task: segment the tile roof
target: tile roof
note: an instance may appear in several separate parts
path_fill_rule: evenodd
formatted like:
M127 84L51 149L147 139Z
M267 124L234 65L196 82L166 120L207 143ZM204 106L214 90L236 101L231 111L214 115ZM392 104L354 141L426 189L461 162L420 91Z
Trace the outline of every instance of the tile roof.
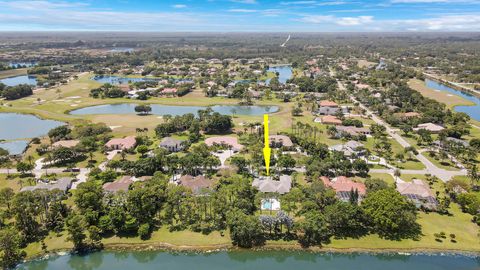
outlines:
M188 188L191 189L194 194L198 194L202 193L203 190L212 188L213 186L213 181L210 179L205 178L203 175L196 176L196 177L189 175L182 175L179 180L179 184Z
M115 138L108 141L105 146L110 148L116 146L120 146L120 148L124 149L128 149L133 148L136 144L136 140L134 136L127 136L129 137L121 138Z
M359 195L363 196L366 195L366 188L364 184L363 183L355 182L351 180L345 176L340 176L331 180L328 178L324 176L320 177L320 178L327 187L331 187L333 189L338 193L339 192L349 192L353 190L357 190L359 194Z
M264 177L264 176L257 178L256 177L252 183L252 186L257 187L259 191L263 192L264 193L275 193L284 194L290 192L291 186L291 177L287 175L281 175L278 181L273 179L271 178L273 177Z
M208 146L212 146L216 144L220 144L218 145L224 144L229 145L233 147L233 150L237 150L238 151L242 149L243 147L244 146L238 143L238 139L235 137L222 136L218 136L216 137L211 137L206 139L205 142Z
M270 143L274 142L280 144L280 142L283 146L288 147L292 147L293 145L293 143L289 137L284 135L270 135L269 137Z
M324 100L320 101L319 105L323 107L338 107L338 104L336 102L328 100Z
M121 190L126 191L128 191L129 186L134 182L131 176L123 176L122 178L113 182L106 183L103 185L103 189L106 191L110 192L115 193Z

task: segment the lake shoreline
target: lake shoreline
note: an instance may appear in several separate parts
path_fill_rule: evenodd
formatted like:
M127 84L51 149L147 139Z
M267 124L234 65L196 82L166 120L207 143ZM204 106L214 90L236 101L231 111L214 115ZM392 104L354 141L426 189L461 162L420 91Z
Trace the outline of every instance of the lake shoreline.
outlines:
M297 244L267 244L264 246L248 249L235 247L230 244L208 245L202 246L176 245L163 242L155 243L137 243L133 244L119 243L115 243L105 244L102 250L93 251L90 253L101 252L132 252L153 251L175 253L184 253L207 254L223 252L263 252L274 251L297 252L302 252L318 254L355 254L378 255L403 255L407 256L416 255L449 256L460 256L474 258L480 258L480 251L457 250L447 249L423 248L397 248L393 249L371 248L343 248L315 247L303 248ZM54 256L76 255L71 250L65 249L54 249L45 254L36 254L26 258L22 263L34 261L48 259Z

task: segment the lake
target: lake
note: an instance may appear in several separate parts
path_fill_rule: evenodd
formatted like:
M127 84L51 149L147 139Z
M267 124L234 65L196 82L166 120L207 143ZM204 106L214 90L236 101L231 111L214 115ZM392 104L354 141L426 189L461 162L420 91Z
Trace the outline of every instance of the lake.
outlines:
M306 270L396 270L470 270L479 269L480 265L478 259L462 256L420 255L388 255L311 253L305 252L281 251L243 251L210 253L206 254L182 253L173 253L158 251L139 251L137 252L98 252L84 256L72 255L53 257L47 260L29 262L20 266L19 269L32 270L130 270L156 270L160 269L171 270L255 270L259 269L268 270L289 270L293 269Z
M10 155L19 155L23 153L27 147L29 143L29 140L15 140L17 141L0 142L0 148L2 148L8 151Z
M267 70L270 72L278 72L279 74L278 78L280 83L284 84L286 83L288 79L292 78L293 74L292 67L289 65L286 65L282 66L277 66L271 67ZM271 79L267 80L267 84L268 84L270 80Z
M146 77L136 78L131 78L118 76L102 75L97 75L92 78L92 80L103 84L107 83L115 85L122 84L126 84L138 82L159 81L164 79L156 78L150 78ZM174 82L193 82L193 80L189 79L173 79Z
M129 103L124 103L122 104L110 104L87 107L71 111L70 114L75 115L107 114L136 114L134 109L137 104ZM279 110L279 106L251 106L229 105L216 105L211 107L214 112L218 112L225 115L231 115L235 109L235 115L262 115L266 113L273 113ZM151 104L152 110L151 114L158 115L164 115L168 114L173 116L191 113L196 114L200 110L206 109L208 107L196 106L175 106L169 105Z
M23 75L19 76L18 76L2 79L1 78L0 82L8 86L15 86L21 84L37 85L37 81L35 76Z
M31 138L42 136L47 134L50 129L63 125L64 123L52 120L44 120L32 115L9 113L0 113L0 140L15 140Z
M432 80L426 79L425 82L426 86L430 88L457 95L475 103L475 106L457 106L453 109L458 112L463 112L470 116L473 119L480 121L480 98L474 95L461 91L454 89L443 84Z

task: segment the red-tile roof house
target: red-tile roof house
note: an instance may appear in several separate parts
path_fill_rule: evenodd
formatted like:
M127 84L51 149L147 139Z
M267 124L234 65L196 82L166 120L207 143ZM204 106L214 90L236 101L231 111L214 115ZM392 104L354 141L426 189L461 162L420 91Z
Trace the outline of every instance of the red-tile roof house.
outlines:
M285 147L292 147L293 145L293 143L289 137L284 135L270 135L269 140L270 142L270 146L274 148Z
M243 147L244 146L238 143L238 139L236 137L222 136L218 136L216 137L211 137L206 139L205 142L208 146L219 145L227 145L231 146L233 151L240 151Z
M320 101L319 105L322 107L338 107L338 104L335 102L328 100L324 100Z
M134 136L131 136L120 139L121 138L116 138L112 139L105 144L106 148L113 150L129 150L135 147L136 145L136 140Z
M321 118L321 123L329 125L341 125L342 123L342 121L335 116L330 115L326 115Z
M124 92L129 92L131 89L129 85L127 84L122 84L118 85L119 89Z
M350 193L353 191L357 191L359 196L360 201L366 194L366 186L362 183L355 182L344 176L340 176L331 180L327 177L323 176L320 178L326 187L330 187L336 191L337 198L343 201L349 201L350 197Z
M164 95L176 95L178 90L176 89L178 88L164 88L160 93Z

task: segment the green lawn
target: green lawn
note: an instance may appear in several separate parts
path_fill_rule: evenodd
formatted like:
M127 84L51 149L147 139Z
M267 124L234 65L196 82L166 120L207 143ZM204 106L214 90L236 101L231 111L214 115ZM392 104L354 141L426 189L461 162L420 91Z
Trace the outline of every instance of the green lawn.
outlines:
M443 161L438 160L433 157L430 156L429 153L426 152L421 154L424 156L434 164L438 167L443 169L450 170L458 171L460 169L455 167L455 164L448 159L442 160Z
M15 69L0 71L0 79L2 79L16 76L25 75L27 74L27 68L22 68L20 69Z

